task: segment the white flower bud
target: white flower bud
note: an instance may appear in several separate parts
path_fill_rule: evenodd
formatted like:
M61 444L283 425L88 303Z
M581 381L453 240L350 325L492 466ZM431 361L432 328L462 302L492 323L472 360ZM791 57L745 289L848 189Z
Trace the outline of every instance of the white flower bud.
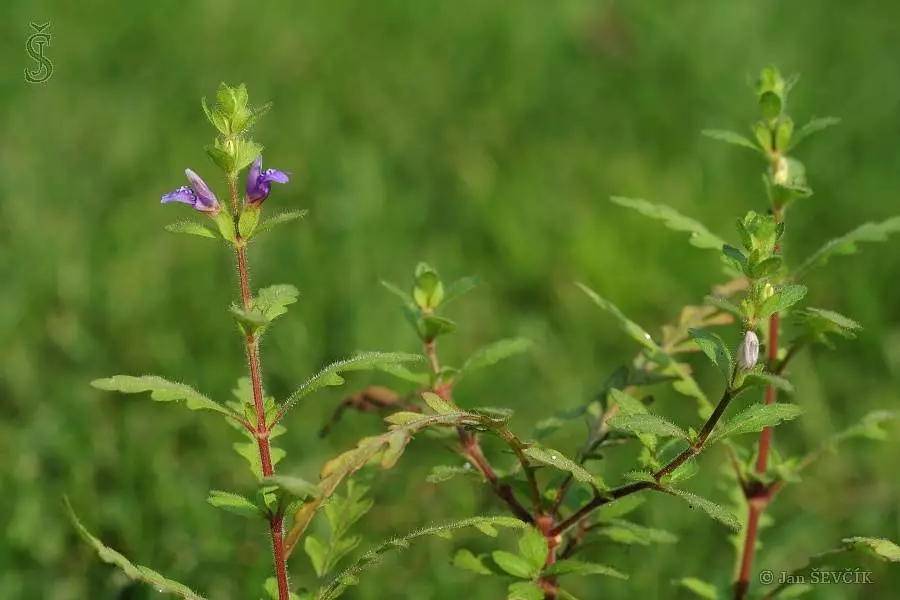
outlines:
M757 363L759 356L759 341L755 331L748 330L743 339L738 350L738 361L740 369L746 371L752 369Z

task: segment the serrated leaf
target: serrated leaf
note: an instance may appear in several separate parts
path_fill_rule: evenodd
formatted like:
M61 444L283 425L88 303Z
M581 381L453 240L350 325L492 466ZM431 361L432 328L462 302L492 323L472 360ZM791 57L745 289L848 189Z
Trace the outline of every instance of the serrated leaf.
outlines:
M410 542L423 537L430 536L446 537L448 533L464 528L485 526L518 529L525 527L525 523L513 517L496 516L498 517L474 517L453 522L429 526L400 537L391 538L360 556L354 564L335 576L326 584L321 587L316 595L316 600L334 600L350 585L358 585L358 575L365 570L378 565L383 555L390 551L409 548Z
M179 401L184 401L187 408L191 410L209 410L232 417L236 416L233 412L190 387L184 384L171 382L161 377L149 375L139 377L123 375L117 375L109 378L97 379L91 382L92 387L106 391L115 391L131 394L145 392L150 392L153 400L162 402Z
M721 600L719 592L715 586L699 579L691 577L687 577L674 581L675 585L686 589L694 593L695 596L707 600Z
M513 339L506 339L495 342L475 352L464 364L461 371L465 373L491 366L502 360L527 351L532 347L532 342L524 338L515 338Z
M508 587L507 596L507 600L543 600L545 596L543 590L535 584L530 582L514 582Z
M791 284L780 286L774 294L763 302L757 315L758 318L763 319L768 318L771 314L785 311L805 297L807 292L807 287L799 284Z
M707 443L711 444L721 439L749 433L757 433L768 427L772 427L784 421L797 418L803 411L799 405L784 403L775 403L771 404L753 404L728 420L711 437Z
M881 222L869 222L862 225L842 236L831 240L818 250L796 269L790 278L797 281L815 267L823 265L834 255L849 255L858 251L858 243L863 242L881 242L886 241L890 234L900 232L900 215Z
M307 210L294 210L280 213L262 221L255 229L254 236L257 236L268 231L269 231L278 226L292 221L304 218L308 212Z
M486 566L481 558L476 556L469 549L459 549L454 556L452 564L455 567L482 575L491 575L495 573Z
M670 207L663 205L654 204L642 199L636 199L621 197L612 197L611 201L622 206L634 209L644 215L654 219L663 221L665 225L671 229L690 233L690 244L698 248L707 249L721 250L725 243L723 239L713 234L701 223L691 218L685 216Z
M709 138L750 149L758 153L761 152L761 148L745 137L735 132L725 130L711 129L707 129L700 132Z
M571 473L576 480L583 483L589 483L601 489L605 489L605 485L597 476L593 475L580 465L567 457L557 450L535 446L530 446L523 451L526 456L537 462Z
M534 569L540 570L545 565L548 555L549 548L547 539L538 530L533 527L529 526L523 532L518 543L518 547L520 556L530 563Z
M798 145L802 140L817 132L821 131L831 126L839 124L841 120L835 117L827 117L823 118L813 118L799 129L793 136L792 143L788 146L788 150L792 149Z
M721 338L713 332L703 329L698 329L690 328L689 333L703 352L719 369L727 381L729 381L734 367L731 353Z
M527 560L520 556L507 551L497 550L492 553L492 559L503 571L512 576L524 579L533 579L540 571L540 567L536 567Z
M148 584L154 587L158 592L172 594L187 600L206 600L201 596L195 593L183 584L166 578L160 574L146 567L133 564L120 553L106 546L85 528L75 514L67 498L64 499L69 519L80 535L97 553L102 561L116 566L130 579Z
M248 499L238 494L217 490L211 490L207 499L208 503L214 506L240 516L256 518L260 518L265 516L261 508Z
M166 226L164 230L174 233L179 233L188 234L215 239L217 237L215 233L202 224L191 221L181 221Z
M563 575L567 574L582 575L602 575L614 577L621 579L628 579L628 576L613 568L602 564L590 563L572 559L564 559L555 562L544 570L544 575Z
M688 439L687 434L678 426L661 417L648 413L643 414L619 415L613 417L607 421L609 428L636 434L640 434L644 433L662 436L675 437L681 439Z
M252 301L254 309L264 315L267 320L271 321L277 317L287 312L287 306L296 302L299 296L299 292L296 287L288 284L277 284L260 289L257 296Z
M610 400L619 408L619 416L625 416L649 414L648 410L641 402L618 389L612 388L608 391ZM645 432L633 432L643 446L654 452L658 444L656 435Z
M716 503L687 491L670 487L663 490L683 500L693 507L698 507L711 517L735 531L739 531L741 527L740 523L736 516Z
M335 362L327 366L301 385L282 405L282 413L294 406L299 400L315 391L324 387L342 385L344 381L340 374L342 373L376 368L380 365L419 361L423 359L422 355L403 353L364 352L345 360Z

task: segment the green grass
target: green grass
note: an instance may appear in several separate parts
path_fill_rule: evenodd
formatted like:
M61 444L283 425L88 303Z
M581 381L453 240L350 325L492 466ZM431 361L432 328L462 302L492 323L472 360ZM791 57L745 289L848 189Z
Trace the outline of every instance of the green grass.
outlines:
M475 274L486 284L449 310L462 327L441 349L451 364L492 339L524 335L537 341L536 351L462 383L457 401L466 406L506 404L518 410L512 426L525 435L537 419L588 399L613 368L638 349L573 284L583 280L653 332L720 280L715 255L607 200L616 193L670 204L733 242L735 218L766 201L753 155L700 137L703 127L740 129L754 117L743 76L770 62L804 76L792 96L796 117L838 115L844 122L798 149L816 195L790 213L786 254L795 264L832 236L898 213L900 120L892 36L900 9L870 0L847 4L701 1L671 7L654 2L336 1L112 4L14 1L6 10L4 105L0 210L0 509L5 527L0 552L0 598L151 598L152 589L131 588L80 541L66 519L61 496L66 493L89 529L115 549L217 599L257 598L268 569L268 542L260 529L204 504L208 489L238 489L251 483L231 445L238 436L214 418L137 398L104 394L87 386L94 377L155 372L224 399L242 370L242 349L225 310L237 290L229 255L215 242L164 233L162 226L186 217L187 207L159 206L159 195L183 184L185 166L211 179L215 171L201 148L213 138L198 102L222 81L247 83L253 100L275 102L255 135L266 147L266 165L291 171L292 183L275 191L266 207L311 210L306 221L266 236L251 252L254 284L292 283L301 289L300 301L277 323L262 350L268 390L280 399L323 364L358 349L416 351L416 342L379 278L406 283L416 262L427 259L447 278ZM835 261L810 278L809 304L838 310L865 325L859 340L840 344L837 352L804 354L792 370L804 416L777 431L782 448L805 448L876 407L896 407L900 379L899 240ZM897 428L888 443L857 442L811 471L803 484L789 488L771 509L777 525L763 531L759 567L787 570L850 534L900 538ZM673 500L654 497L641 510L647 524L669 527L683 539L675 552L666 547L605 547L600 560L637 574L629 584L599 578L580 590L582 598L675 597L668 580L683 575L730 578L734 562L723 529ZM367 545L426 524L500 509L481 488L425 484L430 465L451 461L426 440L417 440L393 471L378 475L377 506L363 523ZM503 587L449 568L454 544L437 540L387 562L347 598L497 598ZM313 436L344 394L382 377L353 375L349 387L311 396L290 416L283 469L312 477L325 458L380 427L375 418L351 415L324 441ZM54 76L40 87L20 82L30 21L52 21ZM897 570L881 572L876 586L818 588L812 598L891 598ZM710 452L692 488L725 500L712 485L724 456ZM691 425L692 406L680 396L661 394L666 414ZM313 573L300 553L292 561L296 582L311 585ZM697 361L700 379L711 391L717 385L712 368ZM574 450L567 434L552 442Z

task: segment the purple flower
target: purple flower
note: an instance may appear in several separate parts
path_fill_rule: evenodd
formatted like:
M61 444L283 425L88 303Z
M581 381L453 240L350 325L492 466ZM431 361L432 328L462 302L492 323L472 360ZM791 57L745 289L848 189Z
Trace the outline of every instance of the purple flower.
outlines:
M170 193L163 195L161 201L162 203L177 202L188 204L192 206L198 211L215 214L220 210L219 202L207 185L197 174L190 169L186 169L185 172L187 177L191 184L190 186L183 186Z
M248 204L261 204L270 194L271 183L274 182L283 184L289 181L288 175L281 171L274 169L261 170L262 157L258 156L249 168L246 188L247 200Z

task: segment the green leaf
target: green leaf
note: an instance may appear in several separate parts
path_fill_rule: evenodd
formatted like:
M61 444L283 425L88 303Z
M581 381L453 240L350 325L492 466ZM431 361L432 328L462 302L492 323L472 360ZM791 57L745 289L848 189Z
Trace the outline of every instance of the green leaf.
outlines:
M726 130L708 129L701 132L701 133L706 136L713 139L735 145L744 147L752 150L758 153L760 152L760 148L747 138L737 133Z
M543 590L535 584L530 582L514 582L508 588L507 600L543 600L545 596Z
M612 388L609 391L610 400L616 404L619 408L619 413L621 416L644 415L649 413L646 407L638 400L618 389ZM657 444L657 436L650 433L633 431L633 433L643 445L651 451L655 451Z
M130 394L151 391L151 399L162 402L179 401L184 401L187 408L191 410L209 410L232 417L237 416L233 412L184 384L171 382L160 377L150 375L138 377L123 375L117 375L109 378L97 379L91 382L92 387L106 391L116 391Z
M282 491L291 497L299 499L318 498L321 496L321 491L317 485L297 476L279 475L273 475L263 478L260 482L260 486L273 486Z
M628 318L620 311L618 307L600 296L595 292L581 283L577 283L578 287L582 289L593 301L616 318L622 328L629 336L647 349L655 352L661 350L658 345L653 340L649 333Z
M861 242L885 242L890 234L900 232L900 215L892 218L879 223L869 222L862 225L841 237L833 239L820 248L795 270L790 279L799 280L815 267L823 265L833 256L855 254L858 250L857 244Z
M523 451L526 456L535 461L571 473L576 480L583 483L591 484L601 489L605 489L605 485L598 477L593 475L576 462L570 459L557 450L535 446L530 446Z
M269 323L269 320L261 312L254 310L246 310L235 304L229 307L229 311L235 319L242 335L255 334L262 331Z
M460 549L455 554L452 563L455 567L482 575L493 575L494 573L490 568L486 566L481 558L474 555L469 549Z
M538 570L542 569L546 562L548 556L549 548L547 539L536 528L529 526L524 529L521 537L518 543L519 552L520 556L530 563L533 568Z
M404 380L423 386L428 385L430 381L430 374L413 372L400 364L392 363L379 364L375 368L378 370Z
M793 137L793 140L788 149L792 149L798 145L802 140L813 134L840 123L841 119L834 117L826 117L824 118L814 118L800 128Z
M165 229L170 232L188 234L215 239L217 237L215 233L203 225L192 221L181 221L166 226Z
M366 437L360 440L355 447L327 461L321 469L318 487L321 491L321 497L303 505L295 512L292 524L285 537L285 544L288 554L304 533L316 512L321 506L325 498L329 498L344 480L374 459L388 451L392 461L399 455L398 441L408 442L414 433L431 426L458 427L464 425L490 426L494 423L490 418L462 411L448 414L434 415L417 415L418 418L393 425L388 433L377 436ZM391 462L382 460L382 467L389 467Z
M476 351L464 364L461 371L465 373L491 366L502 360L527 351L531 349L533 343L529 340L524 338L512 338L498 341Z
M291 408L302 398L322 388L329 386L338 386L344 383L341 373L377 368L383 365L419 361L423 359L422 355L402 353L364 352L347 359L333 363L327 366L301 385L282 405L283 412Z
M543 571L545 575L563 575L567 574L582 575L602 575L614 577L621 579L628 579L628 576L613 568L605 565L585 562L579 560L569 559L564 559L555 562Z
M260 215L260 210L258 206L253 206L251 205L244 208L239 217L238 224L238 231L241 237L245 239L250 239L253 235L259 223Z
M422 393L422 397L426 404L437 414L445 414L454 412L458 410L454 405L446 401L436 394L429 392Z
M601 520L600 526L596 531L600 535L622 544L634 544L649 545L653 543L659 543L672 544L678 541L678 537L667 531L650 528L627 521L618 519Z
M432 341L443 335L451 333L455 331L457 327L456 323L446 318L433 315L425 315L419 319L418 326L418 331L421 339L427 343Z
M254 236L256 236L269 231L280 225L296 220L304 218L308 212L307 210L294 210L280 213L262 221L255 229Z
M842 539L842 545L837 548L812 556L805 565L782 577L785 582L773 589L767 594L766 598L785 598L793 591L791 582L800 581L812 581L811 574L818 572L821 575L826 575L830 571L847 563L847 561L857 562L857 558L868 557L881 562L900 563L900 546L893 542L884 538L862 537L850 537ZM853 569L845 568L845 572L854 573Z
M477 279L473 277L464 277L452 283L446 290L442 302L443 306L467 293L477 287L478 283Z
M775 293L763 302L757 315L758 318L764 319L777 312L783 312L804 298L807 292L807 287L799 284L790 284L779 287Z
M753 404L728 420L711 437L708 443L712 444L721 439L749 433L757 433L768 427L772 427L784 421L797 418L803 411L799 405L784 403L775 403L771 404Z
M505 572L510 575L523 579L532 579L537 576L540 571L540 567L536 567L524 558L513 553L501 550L497 550L492 553L492 558L497 565Z
M794 314L797 322L804 334L800 337L812 342L819 343L829 347L834 347L828 336L835 335L845 338L852 339L861 328L860 324L838 313L826 310L807 307Z
M327 573L326 568L326 562L327 548L326 544L314 536L308 535L304 540L304 550L309 557L313 567L318 577L322 577Z
M446 538L456 530L471 527L500 527L518 529L525 527L525 523L513 517L495 516L497 517L474 517L453 522L429 526L415 531L404 536L391 538L360 556L353 565L331 578L329 582L321 587L316 595L316 600L334 600L350 585L356 585L358 581L358 575L365 570L378 565L385 554L393 550L409 548L410 542L423 537L434 536Z
M252 304L255 310L262 314L268 322L287 312L287 306L296 302L299 296L299 292L296 287L288 284L277 284L260 289L257 296L252 300Z
M763 118L771 121L776 119L781 115L782 107L782 100L779 95L771 91L767 91L760 95L759 102L759 107Z
M749 372L744 379L744 387L761 386L770 385L778 389L788 393L794 393L794 386L785 378L770 373L758 372Z
M691 577L687 577L674 581L675 585L686 589L694 593L695 596L706 600L721 600L719 592L715 586L699 579Z
M116 566L130 579L151 585L159 592L175 595L186 600L206 600L181 583L168 579L156 572L146 567L133 564L120 553L106 546L98 539L93 536L81 523L75 514L67 498L64 499L69 519L80 535L97 553L102 561Z
M719 369L727 381L729 381L734 367L731 353L721 338L716 334L708 330L690 328L689 333L703 352Z
M691 245L704 249L721 250L726 241L711 233L704 225L693 219L685 216L668 206L654 204L641 199L634 199L622 197L612 197L611 202L636 210L642 214L651 218L663 221L666 226L677 231L689 232Z
M665 488L664 491L677 497L683 500L693 507L697 507L704 511L712 518L722 523L733 530L738 531L742 528L736 516L719 505L709 500L696 495L687 491L675 488Z
M415 303L411 295L401 289L396 285L390 282L382 280L380 282L382 286L402 300L405 306L411 308L415 308Z
M216 490L211 490L207 502L211 505L244 517L261 518L265 516L261 508L246 498L240 495L228 492Z
M862 537L852 537L841 540L846 549L865 553L874 556L883 561L896 563L900 562L900 546L890 540L882 538Z
M615 500L601 506L594 513L598 521L604 521L618 518L629 514L645 502L647 499L639 495L632 494Z
M277 580L273 577L268 577L264 583L264 588L270 600L279 600L279 594ZM292 592L289 592L289 600L315 600L310 592L304 592L302 596Z
M612 429L623 431L636 434L646 433L661 436L674 437L687 440L688 438L687 434L679 427L657 415L647 414L619 415L615 416L608 420L608 426Z

